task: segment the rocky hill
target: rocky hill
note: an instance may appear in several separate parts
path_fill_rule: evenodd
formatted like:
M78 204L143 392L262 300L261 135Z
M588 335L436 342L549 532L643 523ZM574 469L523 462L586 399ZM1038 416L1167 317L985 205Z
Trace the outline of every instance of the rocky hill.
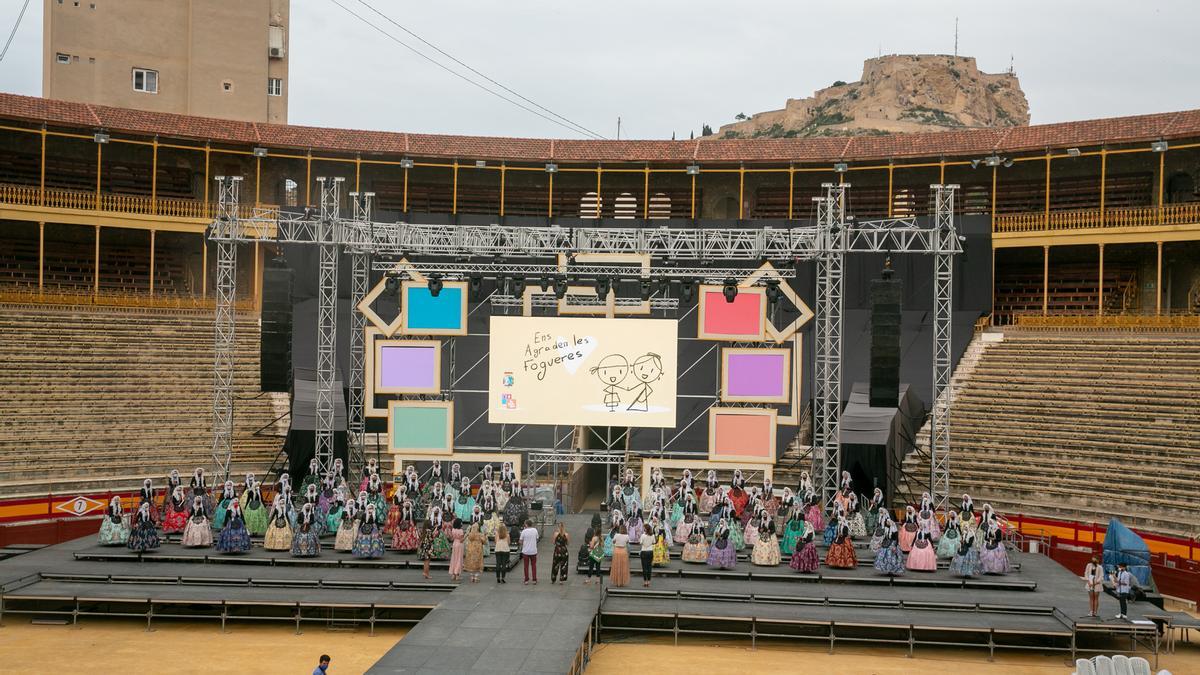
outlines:
M860 81L847 83L839 81L808 98L788 99L783 109L757 113L743 120L722 126L712 138L793 137L861 135L994 127L1024 126L1030 124L1028 103L1015 74L1009 72L993 74L980 72L973 57L941 55L890 55L866 60Z

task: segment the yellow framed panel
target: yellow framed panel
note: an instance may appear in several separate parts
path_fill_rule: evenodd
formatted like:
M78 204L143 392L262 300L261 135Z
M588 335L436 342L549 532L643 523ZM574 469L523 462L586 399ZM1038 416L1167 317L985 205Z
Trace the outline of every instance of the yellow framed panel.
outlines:
M442 341L435 340L376 339L372 348L373 356L370 360L371 385L371 394L441 394L441 363ZM434 371L434 381L432 387L382 387L382 366L381 362L382 350L387 347L417 347L433 349L434 357L433 367Z
M706 315L707 293L715 292L719 293L723 292L723 285L699 285L698 306L697 338L704 340L729 341L752 341L759 342L764 341L766 333L766 310L767 304L765 287L738 287L738 295L759 295L758 328L757 332L733 333L711 333L706 330Z
M364 348L364 417L384 418L388 416L387 407L375 407L375 379L373 375L375 371L375 356L374 341L387 335L381 328L371 326L365 326L363 340Z
M718 407L714 406L708 409L709 424L708 443L709 460L714 462L731 463L757 463L762 464L769 463L774 464L776 455L777 410L773 408L740 408ZM718 419L722 417L733 417L752 418L765 417L770 430L764 456L756 455L721 455L717 446ZM741 424L757 424L759 420L752 420L746 419Z
M454 428L454 405L452 401L427 401L393 400L388 402L387 421L388 419L387 440L387 448L389 453L393 453L393 439L397 431L395 427L395 416L392 412L398 409L435 408L445 409L447 413L445 417L446 423L444 433L445 443L441 445L430 444L417 447L405 447L399 452L414 455L428 455L447 456L453 454Z
M401 321L400 332L405 335L434 335L463 336L468 334L468 281L443 281L443 292L447 289L458 289L461 293L462 300L459 310L459 325L458 329L448 328L414 328L411 324L414 315L410 308L408 294L410 289L427 288L427 283L422 281L408 280L401 283Z
M791 401L792 385L792 367L791 362L792 350L788 348L744 348L722 347L721 352L721 379L720 400L726 402L775 403L787 404ZM782 393L777 396L743 396L731 395L728 390L729 378L728 366L730 357L738 354L755 355L778 355L783 357L782 371Z

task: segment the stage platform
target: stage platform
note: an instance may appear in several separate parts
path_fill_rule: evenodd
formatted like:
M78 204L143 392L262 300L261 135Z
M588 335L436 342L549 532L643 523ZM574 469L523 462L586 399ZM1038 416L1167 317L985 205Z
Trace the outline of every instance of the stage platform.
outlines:
M928 645L973 646L984 656L1006 648L1062 653L1065 658L1097 652L1138 652L1152 659L1159 649L1159 626L1183 622L1147 602L1130 603L1130 621L1115 619L1117 600L1102 595L1102 618L1086 618L1087 600L1081 579L1043 555L1014 553L1012 574L962 580L943 569L888 578L875 573L863 548L859 568L799 575L786 566L760 567L743 561L731 572L678 561L678 546L669 565L655 569L651 588L641 588L639 560L632 558L633 580L628 588L584 586L575 557L590 515L566 516L570 541L571 578L566 586L549 584L552 545L548 528L540 545L538 586L523 586L520 565L508 573L509 584L497 585L489 556L480 583L450 582L444 561L433 563L433 580L423 580L421 565L413 554L388 553L382 560L364 561L328 549L312 560L256 549L242 555L224 555L208 549L185 549L172 542L145 556L95 544L94 536L16 554L0 562L0 622L19 616L79 622L94 616L136 617L148 623L170 619L210 620L223 626L235 621L278 621L301 631L311 627L358 626L370 630L383 623L411 625L410 633L377 662L371 672L580 672L595 641L631 633L690 634L745 638L752 643L773 639L814 641L831 649L852 642L892 643L910 652Z

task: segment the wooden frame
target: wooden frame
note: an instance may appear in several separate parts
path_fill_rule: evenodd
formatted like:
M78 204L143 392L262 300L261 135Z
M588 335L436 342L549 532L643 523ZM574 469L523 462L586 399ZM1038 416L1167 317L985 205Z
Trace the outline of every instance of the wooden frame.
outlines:
M716 430L718 418L723 415L754 416L764 416L770 419L771 432L767 452L767 456L771 465L775 462L777 441L776 436L778 411L773 408L730 408L713 406L709 408L708 433L708 456L710 461L724 463L749 463L764 464L763 458L756 456L730 456L726 458L716 454Z
M787 404L791 401L792 387L792 350L787 348L744 348L722 347L721 352L721 377L720 400L726 402L780 403ZM783 359L783 392L778 396L742 396L730 395L728 391L729 375L728 368L729 362L728 357L736 355L781 355Z
M435 340L375 339L372 349L373 356L370 361L372 374L370 391L372 396L376 394L441 394L441 363L442 341ZM430 387L382 387L382 350L387 347L417 347L433 349L434 353L434 384Z
M745 472L761 471L767 477L773 479L774 464L748 462L737 463L729 462L719 462L705 459L687 460L651 458L643 458L641 481L641 495L649 494L650 486L650 478L655 468L666 469L692 469L697 486L703 485L705 479L696 472L711 469L721 471L730 471L741 468Z
M491 453L482 453L478 452L464 453L455 452L447 456L431 456L419 454L392 453L395 461L393 471L395 476L403 475L404 467L409 463L420 461L465 462L477 462L502 464L507 461L512 463L514 472L518 479L523 479L523 455L519 453L507 453L503 452ZM499 471L498 467L496 474L498 477Z
M387 449L389 453L419 455L449 456L453 454L454 430L454 406L453 401L424 401L394 400L388 402L387 417L388 428ZM394 417L393 411L399 408L437 408L446 410L446 434L447 444L442 447L407 447L397 450L393 446L393 440L395 436Z
M401 283L401 318L400 333L407 335L437 335L460 336L467 335L468 301L468 281L443 281L443 291L447 289L457 289L461 291L462 302L460 308L460 327L456 329L432 328L413 328L409 325L413 315L410 310L408 294L411 289L418 288L427 289L427 283L410 280Z
M723 286L702 284L699 288L698 305L697 338L704 340L729 341L749 341L760 342L765 340L766 332L766 309L767 305L765 287L738 287L739 296L745 294L755 295L759 297L758 333L740 333L736 334L710 333L705 331L706 303L707 293L715 292L719 293L723 292Z
M364 371L363 375L364 391L364 417L384 418L388 416L388 411L386 407L381 408L375 406L374 374L375 351L373 345L375 340L386 337L386 332L378 327L368 325L364 327Z

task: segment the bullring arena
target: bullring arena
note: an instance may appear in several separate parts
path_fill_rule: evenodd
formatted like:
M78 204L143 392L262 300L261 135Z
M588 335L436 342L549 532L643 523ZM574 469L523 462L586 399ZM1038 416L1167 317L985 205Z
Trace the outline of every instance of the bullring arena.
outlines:
M998 129L847 138L615 141L440 136L229 121L0 94L0 408L0 654L9 665L38 653L44 673L97 657L118 668L171 652L294 672L329 652L336 672L616 672L634 662L660 672L808 666L879 672L1065 672L1093 654L1128 655L1180 673L1200 670L1190 634L1200 587L1196 478L1200 477L1200 110ZM524 577L518 536L526 523L541 536L533 584L508 587ZM1093 553L1103 568L1098 616L1090 616L1082 575ZM1126 613L1117 608L1121 563L1137 581ZM495 550L502 526L511 532L511 552Z

